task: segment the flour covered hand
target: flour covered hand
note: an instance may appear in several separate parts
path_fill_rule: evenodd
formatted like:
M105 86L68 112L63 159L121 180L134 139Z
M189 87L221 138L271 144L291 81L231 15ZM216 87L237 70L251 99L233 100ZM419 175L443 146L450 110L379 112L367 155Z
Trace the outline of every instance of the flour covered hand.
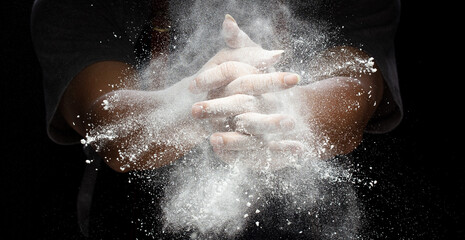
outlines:
M268 70L277 62L284 51L280 50L267 51L263 49L249 38L238 26L235 20L227 14L223 23L223 36L228 48L221 51L206 64L190 85L190 90L195 93L208 92L209 99L195 103L192 107L192 115L199 119L210 119L215 129L210 138L210 142L216 154L224 161L230 163L239 161L254 168L276 169L285 166L290 156L296 156L304 150L304 144L300 141L288 139L286 134L294 129L296 119L290 115L277 112L280 104L277 95L281 91L295 87L300 80L300 76L294 73L286 72L272 72Z

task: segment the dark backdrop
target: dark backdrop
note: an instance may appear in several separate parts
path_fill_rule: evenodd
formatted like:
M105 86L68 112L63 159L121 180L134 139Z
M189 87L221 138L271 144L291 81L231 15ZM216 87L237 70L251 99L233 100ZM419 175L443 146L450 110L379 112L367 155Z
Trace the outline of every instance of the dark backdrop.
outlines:
M453 13L454 6L424 3L427 1L403 1L400 27L396 41L400 83L405 109L405 117L401 125L393 132L380 136L369 136L354 155L356 161L360 161L362 174L379 182L375 187L369 190L361 186L359 190L367 207L367 217L370 221L366 235L374 239L457 239L465 237L465 220L463 204L465 200L465 171L461 149L463 144L462 93L461 63L463 58L459 38L460 29ZM2 239L80 239L76 218L76 196L85 164L81 146L62 146L54 144L46 136L43 96L40 69L32 47L29 31L29 25L32 0L22 0L2 3L2 52L1 57L2 81L2 138L1 173L2 219Z

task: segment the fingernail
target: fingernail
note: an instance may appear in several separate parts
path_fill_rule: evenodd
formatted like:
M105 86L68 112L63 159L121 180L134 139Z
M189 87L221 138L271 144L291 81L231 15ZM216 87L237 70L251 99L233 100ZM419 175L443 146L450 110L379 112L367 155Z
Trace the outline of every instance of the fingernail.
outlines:
M287 74L286 76L285 74L283 81L284 79L284 84L288 86L292 86L298 84L300 81L301 77L297 74Z
M193 116L197 118L202 118L204 114L204 106L201 104L194 104L192 107L191 111Z
M216 136L212 136L210 140L211 144L214 148L219 150L223 145L224 144L223 139L221 136L215 135Z
M226 14L225 17L225 19L229 19L236 23L237 23L235 19L229 14Z
M275 64L273 63L277 63L280 59L282 55L284 52L284 50L275 50L271 51L268 51L270 55L269 54L270 63Z

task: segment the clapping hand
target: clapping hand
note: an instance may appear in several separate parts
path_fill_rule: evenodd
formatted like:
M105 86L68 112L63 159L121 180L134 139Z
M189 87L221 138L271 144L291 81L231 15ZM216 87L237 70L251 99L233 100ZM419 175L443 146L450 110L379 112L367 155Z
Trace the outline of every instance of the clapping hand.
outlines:
M208 92L208 100L195 103L192 107L192 116L199 119L210 119L215 127L210 137L210 142L216 154L224 161L228 163L239 161L255 169L275 169L283 167L296 159L294 158L304 151L305 145L300 141L290 139L289 132L294 130L297 121L292 115L279 113L278 111L281 104L278 95L282 91L296 86L300 80L300 76L294 73L286 72L270 72L269 69L278 62L283 50L268 51L262 48L248 37L238 26L235 20L227 14L223 23L223 36L228 48L221 50L218 54L205 64L191 83L189 88L191 92L196 93Z

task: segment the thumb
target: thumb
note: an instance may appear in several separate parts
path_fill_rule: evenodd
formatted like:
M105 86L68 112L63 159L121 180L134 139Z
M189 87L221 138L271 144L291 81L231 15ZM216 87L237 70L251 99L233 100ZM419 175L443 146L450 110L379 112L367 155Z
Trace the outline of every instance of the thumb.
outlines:
M234 18L230 15L226 14L223 22L222 29L222 35L225 42L230 48L254 47L259 47L259 45L252 41L249 36L238 27L237 23Z

